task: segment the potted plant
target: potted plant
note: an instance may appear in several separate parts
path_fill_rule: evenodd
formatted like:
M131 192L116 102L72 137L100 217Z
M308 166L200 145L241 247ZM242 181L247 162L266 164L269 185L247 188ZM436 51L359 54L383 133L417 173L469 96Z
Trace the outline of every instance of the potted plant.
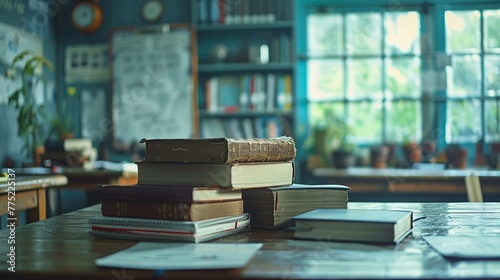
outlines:
M350 127L347 122L334 111L334 108L324 106L315 110L321 114L316 114L314 123L311 125L312 131L304 143L306 149L315 155L315 159L317 158L322 162L321 166L325 166L329 165L339 168L345 168L354 164L355 160L354 150L355 146L349 142L350 134Z
M40 75L40 71L44 66L50 70L54 67L49 60L33 51L28 50L20 53L14 57L7 72L7 76L13 79L18 79L20 83L19 88L9 95L8 104L13 104L18 112L17 118L18 128L18 136L22 137L24 141L24 148L27 153L33 155L35 160L35 164L39 164L39 154L43 153L44 141L44 122L42 121L45 117L43 104L38 104L35 97L34 89L37 83L41 80Z
M446 155L448 168L463 169L465 169L467 164L468 150L464 148L463 148L458 144L452 143L447 146L445 151Z
M62 102L60 108L59 114L56 114L51 120L52 131L51 133L55 141L56 140L62 140L74 137L74 132L73 130L74 126L73 119L70 112L72 101L73 96L76 94L76 90L72 87L68 92L68 99Z
M403 152L404 162L409 167L411 167L414 163L418 163L422 161L422 150L420 146L416 141L411 140L407 140L403 142L401 147Z
M324 116L325 126L326 142L325 140L327 154L329 154L331 158L333 166L337 168L346 168L354 165L355 161L354 148L356 147L349 141L350 133L350 127L344 118L341 117L332 110L334 109L327 109Z

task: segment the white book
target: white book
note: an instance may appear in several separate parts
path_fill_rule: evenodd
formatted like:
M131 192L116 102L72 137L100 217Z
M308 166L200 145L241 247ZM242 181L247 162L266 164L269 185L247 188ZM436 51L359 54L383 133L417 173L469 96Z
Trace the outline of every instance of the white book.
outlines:
M219 111L218 105L219 101L219 82L217 77L213 77L207 82L209 83L208 88L209 95L208 98L208 111L214 113Z

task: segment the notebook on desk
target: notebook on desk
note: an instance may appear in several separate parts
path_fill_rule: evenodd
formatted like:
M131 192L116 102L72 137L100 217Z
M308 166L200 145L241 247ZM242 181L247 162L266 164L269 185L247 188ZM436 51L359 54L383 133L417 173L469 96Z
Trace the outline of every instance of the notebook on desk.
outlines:
M95 236L105 238L145 241L187 242L199 243L219 238L250 229L250 217L247 213L238 215L198 221L185 221L163 220L98 216L90 218L91 229L90 234Z

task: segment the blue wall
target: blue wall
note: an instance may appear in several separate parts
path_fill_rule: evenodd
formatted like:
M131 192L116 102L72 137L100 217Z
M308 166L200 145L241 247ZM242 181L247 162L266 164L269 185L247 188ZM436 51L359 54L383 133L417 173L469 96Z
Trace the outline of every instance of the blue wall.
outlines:
M2 23L22 30L21 36L28 38L34 34L39 35L43 40L43 45L44 55L52 61L56 62L56 53L58 53L60 48L56 43L57 33L57 28L56 23L59 12L60 4L55 1L25 0L4 0L0 2L0 22ZM30 161L21 152L23 141L17 135L17 123L16 119L17 113L13 107L4 104L0 104L0 143L0 154L1 166L3 166L7 157L12 158L17 166ZM51 82L55 83L57 73L48 71L44 71L44 78ZM55 110L55 99L47 100L45 105L49 114ZM0 74L4 75L7 65L0 61ZM54 92L51 96L55 96Z
M56 68L55 72L45 74L46 78L55 82L54 100L47 102L48 111L49 115L54 114L56 109L56 103L59 98L63 101L67 98L67 87L75 87L77 94L83 90L105 89L108 109L111 99L111 88L109 82L95 83L82 83L66 84L64 73L64 56L66 47L72 45L91 44L109 44L110 32L117 28L134 26L141 27L153 25L142 20L140 9L147 0L113 0L99 1L103 14L103 21L99 29L89 35L77 31L71 24L71 11L78 0L1 0L0 5L0 22L43 36L44 48L44 55L54 62ZM21 154L22 140L17 135L16 111L12 106L0 105L0 150L0 166L5 166L6 157L13 158L16 168L31 161ZM153 24L174 23L191 23L191 1L167 0L162 0L165 8L161 20ZM81 136L80 125L81 108L79 102L75 102L71 109L76 125L74 131L76 136ZM120 153L112 153L116 160L127 159L127 155L120 155ZM2 76L8 66L0 63L0 71ZM103 141L109 146L110 142L109 135L104 135L108 138ZM107 118L111 119L111 112L109 110Z
M79 33L70 23L71 10L77 1L73 0L69 0L67 5L62 6L59 24L60 32L57 43L63 50L68 46L86 44L109 44L110 39L110 35L115 29L130 27L143 27L168 23L191 23L191 1L167 0L162 0L164 7L164 11L162 16L158 22L153 23L149 23L143 20L140 12L142 6L147 0L114 0L100 1L99 4L103 12L103 21L100 27L94 32L90 34ZM106 93L106 108L111 108L111 81L98 83L78 83L66 84L64 81L64 74L61 70L62 75L59 81L60 93L60 97L63 99L67 97L66 92L67 87L72 87L76 88L77 95L84 90L89 90L104 89ZM113 148L111 144L111 133L103 131L104 139L102 143L93 143L97 146L103 144L109 152L109 159L115 161L130 160L130 154L122 152ZM74 119L80 120L82 108L77 103L73 109ZM81 129L79 121L75 131L75 136L81 136ZM63 60L64 52L60 52L61 59L59 64L60 70L64 68ZM106 118L112 120L111 110L108 110Z

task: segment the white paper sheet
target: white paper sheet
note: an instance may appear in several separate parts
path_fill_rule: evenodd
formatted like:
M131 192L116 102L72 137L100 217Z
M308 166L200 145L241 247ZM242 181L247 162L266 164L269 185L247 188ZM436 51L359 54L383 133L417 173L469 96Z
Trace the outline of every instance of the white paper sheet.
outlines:
M96 264L100 266L139 269L166 270L203 269L220 269L239 268L246 265L263 245L258 243L253 244L225 243L168 243L146 242L141 242L129 248L96 260Z
M431 248L432 247L442 255L447 257L464 258L500 258L500 236L427 236L423 238L430 244Z

